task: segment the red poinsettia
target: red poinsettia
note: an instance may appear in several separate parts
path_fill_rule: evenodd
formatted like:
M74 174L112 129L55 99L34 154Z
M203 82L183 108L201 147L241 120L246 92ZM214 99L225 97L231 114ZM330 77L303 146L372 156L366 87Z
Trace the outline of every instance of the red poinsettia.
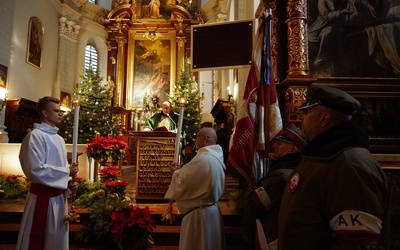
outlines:
M88 144L87 149L86 147L86 152L88 156L93 158L97 161L107 160L108 158L115 159L119 159L125 153L128 148L128 144L119 137L107 136L109 137L98 137L94 138L92 142Z
M101 178L103 182L112 180L116 180L120 178L121 176L121 172L118 166L105 166L105 167L99 170L98 172L101 177Z
M125 190L128 185L128 181L121 179L120 180L112 181L108 181L104 183L105 186L114 193L123 194L125 193Z
M118 243L129 236L133 237L133 233L138 232L148 234L152 233L155 227L155 223L151 216L151 212L148 206L142 209L137 206L129 205L111 214L112 223L110 229L110 231L114 237L114 241Z

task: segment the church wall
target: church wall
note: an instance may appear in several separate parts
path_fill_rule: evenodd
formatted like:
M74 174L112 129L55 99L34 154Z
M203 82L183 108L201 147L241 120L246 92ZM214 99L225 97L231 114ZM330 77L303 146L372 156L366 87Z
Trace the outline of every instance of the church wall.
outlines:
M15 0L12 38L12 44L10 48L11 53L7 85L9 98L24 98L35 101L45 95L51 95L56 76L58 41L58 15L56 10L49 5L47 1L35 0L28 1L20 0ZM44 29L44 38L42 52L42 69L37 69L26 62L26 54L28 34L29 20L32 16L36 16L42 21Z
M11 174L15 175L19 174L23 174L19 160L19 152L21 144L19 143L12 143L8 144L4 143L0 143L0 175L5 176ZM78 177L89 179L90 166L92 169L94 166L94 160L89 166L88 158L85 152L87 144L79 144L77 147L77 152L82 154L78 156L79 168ZM72 152L72 144L66 144L67 152ZM91 171L91 177L93 174Z
M11 43L12 31L13 21L12 23L14 12L14 0L2 0L0 3L0 45L1 43L0 50L0 64L4 65L8 67L9 67L10 53Z

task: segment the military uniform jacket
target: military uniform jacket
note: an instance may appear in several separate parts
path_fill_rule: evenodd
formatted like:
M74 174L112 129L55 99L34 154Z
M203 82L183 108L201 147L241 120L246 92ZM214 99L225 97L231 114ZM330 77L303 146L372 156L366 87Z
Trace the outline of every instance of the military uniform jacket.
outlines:
M270 172L254 186L250 187L247 192L243 214L243 222L245 230L245 234L248 234L254 241L254 237L256 225L255 220L258 218L262 224L263 230L268 243L274 242L278 237L278 218L279 210L282 194L289 176L295 166L297 165L301 158L301 153L297 152L283 156L277 160L272 162ZM250 248L253 248L254 243L252 241Z
M388 243L388 232L389 216L388 212L389 200L388 182L386 176L375 159L366 148L369 146L369 139L350 123L343 123L332 128L317 137L308 144L303 152L303 159L292 173L283 193L279 218L279 233L278 239L279 249L305 249L309 250L314 249L375 249Z

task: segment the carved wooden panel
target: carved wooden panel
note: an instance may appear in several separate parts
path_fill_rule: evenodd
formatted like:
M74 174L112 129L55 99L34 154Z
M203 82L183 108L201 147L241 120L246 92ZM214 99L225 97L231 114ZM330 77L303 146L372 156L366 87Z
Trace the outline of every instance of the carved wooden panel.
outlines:
M33 127L34 123L40 122L40 119L37 113L36 108L36 102L31 101L23 98L18 99L8 99L6 103L5 126L8 127L4 130L9 133L8 134L9 139L9 143L20 143L23 139L26 134L26 128L29 126Z
M136 142L133 151L136 152L136 183L135 183L137 192L136 195L136 200L151 200L155 201L159 200L163 200L171 180L171 174L169 166L170 166L174 163L175 143L175 133L167 132L139 132L134 135Z

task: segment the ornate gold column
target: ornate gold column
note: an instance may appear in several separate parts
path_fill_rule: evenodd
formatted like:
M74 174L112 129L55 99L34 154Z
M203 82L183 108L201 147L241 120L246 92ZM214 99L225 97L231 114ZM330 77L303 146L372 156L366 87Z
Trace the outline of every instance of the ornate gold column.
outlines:
M177 22L174 26L176 30L177 33L176 37L177 47L177 66L176 71L177 73L176 78L178 78L181 73L182 69L184 65L185 49L185 45L187 40L186 37L186 28L190 26L184 22L184 18L182 16L178 16L177 18Z
M116 41L118 42L117 59L117 63L116 84L116 92L114 98L114 106L117 107L123 107L124 93L123 89L125 77L125 45L127 41L126 37L122 37L116 37Z
M309 74L307 36L307 4L306 0L289 0L287 4L287 8L288 42L288 62L289 66L288 73L288 77L300 76L304 76Z
M186 37L178 37L177 35L176 39L177 45L177 68L176 73L177 71L177 77L175 78L178 78L183 68L184 63L185 49Z

